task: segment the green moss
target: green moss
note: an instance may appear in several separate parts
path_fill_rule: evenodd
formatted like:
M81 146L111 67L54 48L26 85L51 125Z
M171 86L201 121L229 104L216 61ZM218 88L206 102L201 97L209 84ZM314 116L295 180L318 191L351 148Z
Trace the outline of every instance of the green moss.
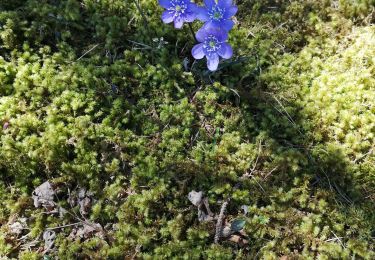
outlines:
M39 259L44 245L43 232L49 227L56 227L55 246L44 257L67 259L118 259L135 257L149 259L277 259L284 256L295 259L321 259L374 258L374 235L375 221L373 212L375 175L373 153L375 112L373 108L375 77L373 11L373 1L338 1L336 5L324 0L262 1L239 1L238 25L229 35L237 58L223 62L217 74L209 74L204 68L204 62L192 62L189 50L194 43L187 27L177 31L160 21L161 10L156 1L139 1L148 22L147 27L132 1L101 1L85 0L43 1L29 0L0 2L0 121L3 127L0 132L0 256L12 259ZM215 222L199 222L196 210L186 196L191 190L204 191L214 212L218 214L223 200L231 198L226 211L227 222L240 217L246 219L247 246L226 240L214 245ZM34 189L47 180L53 185L57 204L69 211L66 215L48 214L49 209L35 208L31 197ZM104 230L86 237L75 237L75 233L82 225L68 226L84 219L100 225ZM81 214L79 205L71 200L81 187L89 191L91 202L87 214ZM18 235L12 232L11 225L25 217L27 227ZM246 217L241 210L241 205L248 205L249 211ZM182 62L185 57L189 62L186 70ZM35 240L29 249L23 246Z

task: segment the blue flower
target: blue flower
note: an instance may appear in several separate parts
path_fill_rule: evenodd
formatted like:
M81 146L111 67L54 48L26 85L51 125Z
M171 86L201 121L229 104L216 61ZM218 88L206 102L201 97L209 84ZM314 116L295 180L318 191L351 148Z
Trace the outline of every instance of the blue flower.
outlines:
M232 47L227 43L228 36L227 32L218 28L201 28L196 34L196 38L200 43L194 46L192 50L192 56L196 59L203 59L206 55L207 61L207 66L210 71L216 71L219 63L219 56L225 59L232 57L233 53Z
M237 6L232 5L232 0L217 0L217 2L214 0L204 0L205 7L200 7L196 10L197 14L197 18L205 23L204 27L208 29L214 27L221 28L229 32L233 27L234 23L230 18L236 14L238 9Z
M164 23L171 23L173 20L175 28L180 28L182 27L184 22L193 22L196 18L197 5L193 3L189 0L159 0L159 4L164 8L166 9L163 13L162 15L162 19Z

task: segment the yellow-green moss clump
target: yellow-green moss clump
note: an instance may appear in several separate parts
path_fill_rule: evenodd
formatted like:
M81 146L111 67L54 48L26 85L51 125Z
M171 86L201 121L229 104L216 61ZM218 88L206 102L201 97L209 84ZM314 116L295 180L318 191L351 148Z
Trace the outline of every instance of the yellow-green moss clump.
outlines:
M374 158L375 108L375 54L374 1L336 1L314 0L270 1L237 1L239 7L238 22L230 36L236 58L222 63L215 74L207 73L204 62L193 62L189 52L194 42L187 27L177 31L160 21L161 10L155 0L139 0L146 22L132 0L65 0L59 1L17 0L0 2L0 258L17 259L187 259L374 259L375 213L375 162ZM238 220L245 221L241 240L223 238L214 244L216 221L199 221L205 218L187 198L191 190L203 191L213 213L218 214L224 201L228 201L223 224Z

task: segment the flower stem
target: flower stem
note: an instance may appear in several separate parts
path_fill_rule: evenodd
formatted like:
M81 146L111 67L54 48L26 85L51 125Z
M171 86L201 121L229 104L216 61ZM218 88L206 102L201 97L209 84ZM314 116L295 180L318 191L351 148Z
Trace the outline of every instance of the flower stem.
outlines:
M195 42L199 42L197 40L193 29L191 23L188 23L189 27L190 30L192 34L195 41Z
M148 22L146 17L141 7L140 6L139 2L137 1L139 0L133 0L133 1L136 6L136 7L140 13L145 24L147 27Z
M137 9L141 15L144 25L147 31L148 31L147 36L151 42L152 39L151 34L150 32L151 32L148 25L148 21L147 18L140 5L139 0L132 0L134 3Z

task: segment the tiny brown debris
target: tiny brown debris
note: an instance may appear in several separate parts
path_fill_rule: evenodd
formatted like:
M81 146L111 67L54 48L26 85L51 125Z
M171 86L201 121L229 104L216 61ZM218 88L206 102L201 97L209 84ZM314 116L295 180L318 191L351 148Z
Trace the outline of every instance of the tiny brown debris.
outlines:
M10 233L17 236L18 237L23 231L23 230L27 229L27 222L26 224L27 219L25 218L20 218L16 220L18 221L12 222L14 223L9 224L9 229Z
M78 201L80 212L82 216L88 215L92 205L92 200L91 198L93 194L91 192L87 192L85 188L80 188L78 194Z
M240 246L244 246L248 244L249 243L247 239L245 239L238 235L232 235L228 240L237 244ZM282 259L285 260L287 259Z
M95 235L96 236L98 236L102 238L104 237L104 231L101 225L98 223L84 222L82 227L73 229L74 230L70 233L69 238L74 239L79 239L77 238L83 239L87 239Z
M78 204L80 213L83 217L88 215L93 203L93 193L88 191L84 188L77 188L79 189L72 192L69 191L69 196L67 200L69 204L72 208L76 207Z

